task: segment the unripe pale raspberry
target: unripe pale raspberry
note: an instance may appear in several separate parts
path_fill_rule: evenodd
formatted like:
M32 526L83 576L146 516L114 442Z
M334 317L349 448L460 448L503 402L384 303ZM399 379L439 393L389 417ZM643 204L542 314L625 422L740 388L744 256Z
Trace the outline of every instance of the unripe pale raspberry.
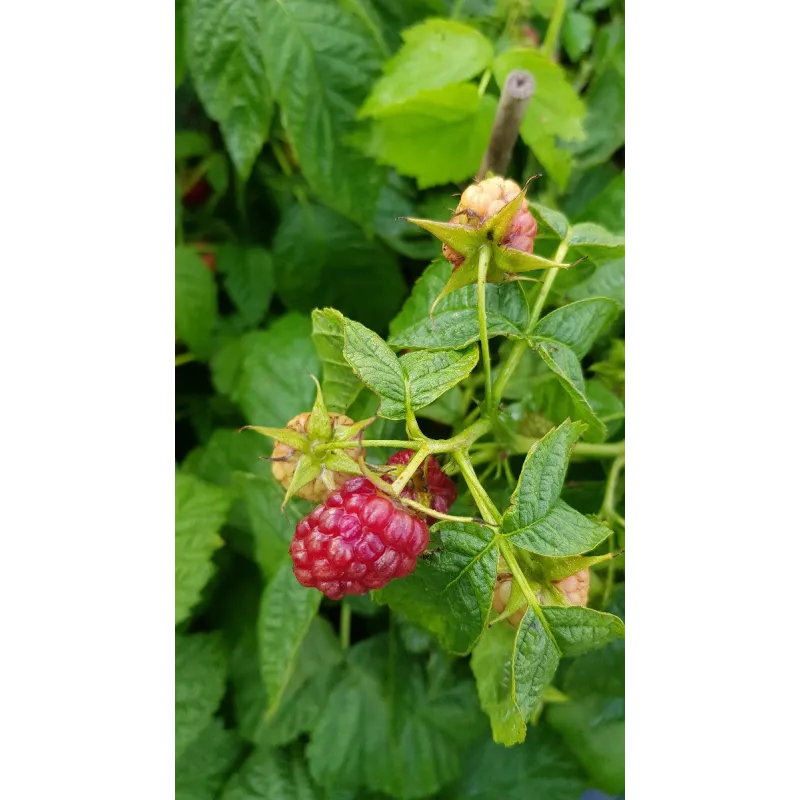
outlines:
M348 594L363 594L383 587L393 579L408 576L415 568L417 559L429 545L429 531L427 525L378 489L365 477L350 478L339 490L333 492L304 519L299 522L289 549L293 561L295 577L303 586L317 588L331 599L338 600Z
M329 470L323 467L320 475L297 492L297 496L303 499L314 501L322 501L329 492L343 485L353 475L346 473ZM285 489L289 488L301 453L284 443L276 442L272 454L272 473ZM308 435L308 423L312 412L305 412L296 416L287 423L287 428L304 435ZM353 426L353 420L345 415L329 413L333 429ZM361 450L359 446L344 451L356 461L359 457Z
M413 500L434 510L441 513L448 513L458 494L457 486L442 470L435 456L429 456L426 463L422 465L401 492L401 496ZM407 465L415 454L414 450L408 449L396 453L387 460L387 466L402 465ZM383 480L392 484L392 478L388 475L383 475ZM435 518L425 516L426 521L430 524L436 522Z
M449 222L477 229L490 217L497 213L520 193L521 189L514 181L495 176L470 186L463 192L455 214ZM510 225L500 242L502 246L531 253L537 230L537 224L527 205L523 204L514 216ZM463 264L464 256L456 252L449 245L443 244L443 254L455 268Z
M588 600L590 581L590 570L586 568L576 573L558 581L553 581L553 585L561 592L570 606L585 606ZM511 575L497 580L495 587L492 604L495 611L499 614L505 610L510 598L513 580ZM524 605L508 617L507 621L515 628L519 626L527 610L528 606ZM540 603L545 601L544 595L540 593L536 596Z

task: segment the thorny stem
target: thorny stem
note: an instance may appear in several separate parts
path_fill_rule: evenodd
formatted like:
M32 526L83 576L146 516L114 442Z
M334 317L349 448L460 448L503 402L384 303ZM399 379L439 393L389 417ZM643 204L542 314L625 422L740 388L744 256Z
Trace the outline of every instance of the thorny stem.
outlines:
M499 402L509 381L529 346L526 337L515 341L494 383L494 393ZM526 330L526 335L531 334L538 321L554 281L559 270L558 268L550 268L546 273L530 316ZM561 264L569 248L568 237L560 243L553 260Z
M620 442L599 444L580 442L574 445L572 452L573 455L599 458L616 458L620 456L624 457L625 447L625 440Z
M423 441L413 440L409 441L403 440L364 440L358 441L357 437L349 440L318 444L315 449L319 451L352 448L358 445L365 447L380 447L410 449L418 450L423 446Z
M346 603L341 603L340 620L340 641L342 649L345 650L349 647L350 641L351 620L352 612L350 605Z
M479 252L478 273L477 294L478 316L482 356L485 378L485 407L491 414L493 410L492 393L492 377L486 315L486 281L491 253L488 247L484 245Z
M549 23L542 46L542 52L548 59L553 60L555 55L560 35L561 28L566 9L567 4L566 0L556 0L552 16Z
M523 572L517 561L511 545L504 538L499 537L498 545L500 552L522 592L530 607L535 613L541 622L546 633L552 637L550 634L549 627L540 605Z

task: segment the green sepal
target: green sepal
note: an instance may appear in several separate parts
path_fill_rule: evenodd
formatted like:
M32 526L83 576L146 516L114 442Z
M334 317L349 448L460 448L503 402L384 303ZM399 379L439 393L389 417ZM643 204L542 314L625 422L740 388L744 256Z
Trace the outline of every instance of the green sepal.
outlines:
M541 565L548 581L557 581L568 577L582 570L611 559L619 555L619 553L611 552L597 556L570 556L559 558L554 558L543 556L532 556Z
M465 286L477 283L478 277L477 251L469 256L462 265L454 269L442 290L433 303L429 312L432 317L436 307L442 299L451 293ZM487 277L487 283L501 283L509 279L505 273L496 267L494 257L490 262Z
M332 435L332 421L325 405L321 387L319 382L315 376L310 376L316 385L317 392L313 408L308 420L307 426L308 436L309 440L316 442L322 441L327 442L331 441Z
M345 453L340 451L330 451L324 460L324 466L329 470L339 472L343 472L360 475L362 471L358 463L351 457Z
M525 185L517 196L503 206L496 214L486 219L480 229L487 235L491 230L493 241L501 241L508 231L515 216L524 203L527 190L532 178Z
M286 444L295 450L305 453L309 453L310 444L308 438L294 431L284 428L277 428L258 426L244 426L240 430L252 430L264 436L268 437Z
M573 264L560 263L529 253L496 244L493 247L492 261L497 270L507 273L515 273L554 268L567 269Z
M302 489L306 485L317 478L322 472L322 465L319 459L313 458L307 455L302 455L297 462L295 470L281 506L281 511L283 511L288 501Z
M528 604L526 600L519 584L516 580L512 580L511 585L511 590L506 607L503 612L499 614L491 621L490 625L493 625L508 618ZM529 584L533 583L529 579Z
M416 218L404 217L403 219L416 225L431 233L466 259L486 241L485 230L450 222L443 222Z
M378 418L373 416L369 418L355 422L352 426L344 426L334 429L333 441L346 441L351 439L355 440L358 435Z

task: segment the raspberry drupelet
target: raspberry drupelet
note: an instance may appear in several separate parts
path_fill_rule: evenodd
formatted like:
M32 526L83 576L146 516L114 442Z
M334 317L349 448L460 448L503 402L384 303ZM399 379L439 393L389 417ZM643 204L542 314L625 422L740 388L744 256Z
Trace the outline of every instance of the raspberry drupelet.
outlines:
M379 490L365 476L349 479L339 490L333 492L296 526L295 534L289 549L293 562L295 576L302 585L319 589L329 598L337 600L348 594L363 594L386 585L393 579L407 576L415 569L417 560L429 544L429 530L426 524Z

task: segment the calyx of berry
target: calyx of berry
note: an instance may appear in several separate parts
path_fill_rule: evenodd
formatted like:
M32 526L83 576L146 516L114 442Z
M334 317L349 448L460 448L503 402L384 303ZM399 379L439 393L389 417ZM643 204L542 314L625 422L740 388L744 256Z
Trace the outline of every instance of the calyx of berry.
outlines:
M341 486L354 475L361 474L361 468L357 460L364 454L357 440L361 433L374 419L368 419L357 422L342 414L335 414L327 411L318 381L312 376L317 386L317 394L313 410L298 415L288 422L285 428L277 428L258 426L246 426L241 430L252 430L276 441L271 458L273 475L286 489L282 509L291 497L295 496L314 501L323 500L328 494ZM323 449L320 445L353 440L353 448Z
M458 288L478 282L478 255L483 248L489 248L491 255L486 281L496 283L520 279L517 273L567 266L532 254L537 228L535 219L528 208L525 198L530 179L522 189L513 181L496 176L491 176L478 183L471 185L463 192L454 216L447 222L413 218L404 218L431 233L443 242L443 254L453 265L453 273L433 307L445 296Z

